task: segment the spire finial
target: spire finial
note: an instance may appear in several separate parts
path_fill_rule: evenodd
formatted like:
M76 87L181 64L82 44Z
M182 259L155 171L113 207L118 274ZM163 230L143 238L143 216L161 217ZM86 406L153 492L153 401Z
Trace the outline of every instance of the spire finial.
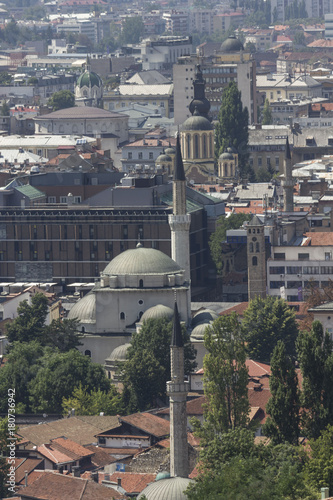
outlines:
M185 181L185 175L183 163L182 158L180 143L179 133L177 134L176 153L175 161L174 176L174 180L183 181Z
M171 346L176 347L183 347L183 340L180 321L179 316L177 302L175 302L174 307L173 331L171 343Z
M285 158L289 160L290 159L291 159L290 145L289 144L288 136L287 135L286 142L286 147L285 154Z

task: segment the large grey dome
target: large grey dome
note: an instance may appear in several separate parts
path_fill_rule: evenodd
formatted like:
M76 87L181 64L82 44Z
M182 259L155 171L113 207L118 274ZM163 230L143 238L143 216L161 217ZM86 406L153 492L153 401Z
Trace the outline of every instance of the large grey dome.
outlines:
M207 130L212 130L213 128L212 124L211 123L208 119L203 116L202 117L196 109L196 112L184 122L182 126L182 130L184 131L188 130L189 131L196 130L200 131Z
M190 338L191 341L201 341L204 339L204 335L207 328L211 329L212 328L211 323L203 322L204 323L200 323L193 328Z
M181 270L180 266L168 256L164 253L158 250L150 248L145 248L140 244L134 249L126 250L117 256L107 265L102 274L112 276L125 275L130 274L137 275L179 273Z
M144 489L138 497L138 500L145 496L148 500L186 500L188 498L184 492L191 483L194 481L188 478L176 477L171 477L173 478L162 479L156 482L151 483Z
M164 162L171 162L172 160L172 158L167 154L163 153L161 154L157 157L157 158L155 163Z
M200 311L194 315L194 316L191 323L193 327L199 324L200 323L213 321L218 318L218 314L214 311L209 309L205 309L205 310Z
M73 319L77 318L80 322L85 323L96 323L96 305L95 294L90 292L77 302L70 310L68 315L68 319Z
M126 361L127 350L131 345L130 343L126 343L119 346L113 350L108 358L105 358L109 361Z
M244 50L243 44L233 35L227 38L222 44L220 50L222 52L238 52L242 50Z
M172 320L174 314L174 310L169 307L159 304L157 305L152 307L146 310L142 316L140 322L142 322L151 319L157 319L164 318Z

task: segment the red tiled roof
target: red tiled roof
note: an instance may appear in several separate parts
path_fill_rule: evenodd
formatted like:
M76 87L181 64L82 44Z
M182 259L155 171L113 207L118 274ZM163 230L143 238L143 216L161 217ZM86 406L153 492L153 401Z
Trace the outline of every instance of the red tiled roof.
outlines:
M255 377L270 376L271 374L271 370L270 365L269 365L252 360L248 359L247 361L246 359L246 365L249 371L249 377Z
M248 302L241 302L240 304L232 306L228 309L220 313L219 315L223 316L224 315L228 315L234 312L240 316L244 316L243 315L245 311L248 307Z
M83 479L51 472L46 472L37 479L30 485L20 491L24 497L33 499L52 500L64 500L68 499L73 500L110 500L110 498L119 499L125 498L122 494L118 493L115 489L103 486L94 482Z
M328 48L332 48L333 46L333 40L329 39L330 40L321 39L317 39L319 40L314 40L312 43L308 44L308 47L317 47Z
M37 450L40 454L44 456L54 463L62 463L67 462L76 461L84 457L92 456L93 452L85 448L72 440L61 437L59 438L52 439L50 443L39 446Z
M20 463L15 462L15 480L17 484L22 483L22 485L25 480L25 472L31 473L33 470L37 468L41 468L42 460L43 459L27 458L22 458L24 459L19 459Z
M116 461L116 459L111 456L104 448L92 445L85 448L93 452L94 454L91 458L91 462L97 467L103 467L112 463Z
M170 432L170 427L169 422L155 415L148 413L138 413L124 417L120 417L120 421L130 425L150 434L156 437L162 437L168 435Z
M309 232L304 234L304 237L309 238L310 238L310 240L309 245L314 246L326 246L333 245L333 233L331 232Z
M116 472L111 475L109 481L117 483L119 478L121 481L121 487L129 494L137 494L141 492L146 486L155 480L157 474L147 473L142 473L120 472Z

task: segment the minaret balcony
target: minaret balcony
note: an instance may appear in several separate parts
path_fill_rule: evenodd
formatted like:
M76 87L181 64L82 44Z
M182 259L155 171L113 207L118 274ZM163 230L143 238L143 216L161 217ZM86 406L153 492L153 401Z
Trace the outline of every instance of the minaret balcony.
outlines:
M174 382L170 381L168 382L167 383L167 394L170 395L177 393L185 393L189 392L189 382L186 381L182 382Z

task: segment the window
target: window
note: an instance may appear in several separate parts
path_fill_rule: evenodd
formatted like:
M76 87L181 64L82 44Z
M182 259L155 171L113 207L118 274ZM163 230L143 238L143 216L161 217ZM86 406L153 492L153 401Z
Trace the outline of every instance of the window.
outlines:
M285 260L285 253L274 253L274 259L279 260Z
M331 260L332 256L331 252L325 252L325 260Z
M287 274L293 274L297 275L302 273L302 267L298 266L288 266L287 269Z
M252 257L252 264L253 266L257 266L257 257Z
M298 256L298 260L309 260L309 254L307 253L299 253Z
M285 285L284 281L270 281L270 289L279 289L283 286Z
M121 320L125 320L125 313L123 312L120 313L120 318Z
M91 357L91 351L89 350L85 350L85 353L83 353L87 356Z
M262 157L258 157L258 167L261 167L262 165Z
M283 266L277 266L273 267L270 267L269 269L269 273L272 274L285 274L285 267Z
M60 203L67 203L67 196L60 196Z
M128 152L128 159L132 159L132 152Z
M54 196L49 196L48 199L48 203L56 203L56 197Z
M143 154L144 153L140 152L138 154L138 159L143 159Z
M275 166L278 167L279 167L279 157L275 157Z
M124 225L122 229L123 229L123 238L126 239L128 238L128 226L126 225Z
M139 282L139 288L143 288L144 285L143 280L144 279L140 279Z
M80 204L81 202L81 196L75 196L74 199L74 203L76 204Z
M149 159L152 160L153 160L153 152L149 152Z

